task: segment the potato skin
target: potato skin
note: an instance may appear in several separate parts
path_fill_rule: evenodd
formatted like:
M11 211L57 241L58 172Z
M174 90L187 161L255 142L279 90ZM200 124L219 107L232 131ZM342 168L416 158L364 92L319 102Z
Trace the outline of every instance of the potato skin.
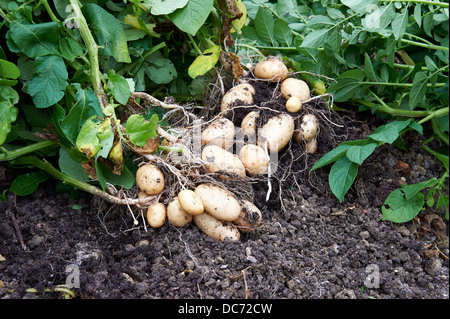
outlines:
M185 189L187 190L183 190L178 193L178 199L182 209L183 209L188 213L192 215L199 215L203 213L204 212L204 208L203 203L201 199L194 191Z
M222 118L214 121L202 132L201 137L201 141L202 145L216 145L224 149L227 149L234 144L235 128L233 122L226 118Z
M191 221L192 221L193 216L192 215L187 213L181 206L179 201L177 197L176 197L168 204L167 209L167 218L170 224L171 224L178 227L182 227L186 225Z
M278 115L269 119L263 127L258 130L257 145L264 149L265 149L265 142L268 141L268 148L271 153L276 153L282 150L289 142L294 132L295 124L293 118L289 115L285 113L282 113Z
M282 81L287 78L288 74L288 70L285 64L278 58L274 57L270 57L269 59L259 62L254 69L254 73L257 78L269 80L271 82L278 82Z
M264 174L267 172L269 164L269 160L264 150L259 146L252 144L247 144L242 147L239 153L239 157L241 161L246 169L249 175L259 175Z
M319 124L317 118L312 114L305 114L302 118L299 129L296 131L294 136L298 143L304 141L308 142L315 138L318 132L319 126Z
M280 88L283 95L288 101L292 96L297 96L300 100L302 103L310 98L310 89L308 85L305 81L299 79L293 78L286 78L282 83Z
M194 224L207 235L216 239L220 241L224 241L226 237L231 241L238 241L240 238L240 234L236 226L228 223L225 223L221 221L207 213L202 213L204 214L198 215L193 217Z
M221 111L225 113L229 109L230 109L232 105L235 101L240 100L243 105L249 105L253 104L253 97L256 92L254 88L251 84L243 83L233 87L223 96L221 104Z
M256 123L256 119L259 118L259 114L261 114L257 111L251 111L244 117L241 123L241 128L243 135L250 137L252 137L256 136L256 128L257 130Z
M215 145L207 145L203 150L201 156L202 160L206 162L205 166L209 172L213 173L217 171L224 171L236 174L242 178L246 178L246 171L244 166L238 157L231 153ZM223 175L222 174L221 178L226 180L227 176Z
M227 221L232 221L238 218L240 214L241 208L239 203L236 199L231 193L224 189L218 186L209 183L205 183L200 185L195 189L195 193L201 198L204 206L205 212L220 220Z
M287 111L291 113L295 113L299 111L302 107L302 103L299 97L295 96L293 96L289 98L286 103L286 107Z
M239 218L234 221L233 220L233 224L237 226L238 229L243 232L251 232L257 229L260 225L262 221L262 214L260 210L252 203L248 201L243 201L241 212Z
M166 219L166 215L167 213L165 205L162 203L156 203L149 206L146 213L146 218L149 225L153 228L158 228L164 225Z
M136 173L136 183L140 190L144 191L148 195L155 195L160 193L164 188L164 176L162 172L156 165L150 164L147 164L140 166Z

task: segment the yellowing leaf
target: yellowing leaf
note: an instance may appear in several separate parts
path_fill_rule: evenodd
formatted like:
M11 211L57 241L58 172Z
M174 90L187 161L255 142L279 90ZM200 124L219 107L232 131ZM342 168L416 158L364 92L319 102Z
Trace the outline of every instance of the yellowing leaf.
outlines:
M240 12L242 12L242 14L241 18L232 21L232 26L233 26L230 31L233 33L237 31L240 35L240 30L245 24L247 17L247 9L245 5L239 0L240 1L235 1L237 7Z
M188 70L188 73L191 78L196 78L196 77L204 74L213 68L216 64L219 58L220 52L220 46L215 45L203 51L203 55L197 57L194 61L190 66Z

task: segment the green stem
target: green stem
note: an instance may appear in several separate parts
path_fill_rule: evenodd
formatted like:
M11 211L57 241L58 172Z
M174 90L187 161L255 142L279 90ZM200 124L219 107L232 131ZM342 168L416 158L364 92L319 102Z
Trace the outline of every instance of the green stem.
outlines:
M405 39L401 39L401 42L412 45L420 47L427 48L431 50L438 50L449 51L449 49L448 47L440 46L432 44L422 43Z
M443 8L449 8L449 4L448 3L444 3L432 1L424 0L382 0L380 1L387 2L402 2L417 3L430 5L434 5L439 6Z
M413 83L399 83L381 82L361 82L362 85L371 85L388 86L403 87L407 88L411 88L413 85ZM428 87L437 87L435 88L443 87L447 84L445 83L437 83L433 85L432 83L428 83L427 86Z
M434 118L444 116L449 114L449 107L447 106L448 107L441 108L431 113L417 123L422 124Z
M55 22L59 23L60 22L58 18L56 17L51 8L50 5L49 5L47 0L42 0L42 2L44 5L44 6L52 21Z
M400 109L395 109L388 106L384 105L380 107L377 107L377 104L361 99L357 99L354 101L371 109L376 108L376 112L380 112L394 116L415 117L421 117L428 116L430 113L427 111L412 111Z
M130 71L138 64L144 61L151 55L157 51L167 46L165 42L163 42L156 45L142 55L141 59L137 59L135 60L130 64L129 64L119 71L117 73L122 75L129 72Z
M99 100L101 106L104 108L107 100L103 88L101 78L101 74L99 69L98 46L93 37L86 20L81 11L81 6L78 0L70 0L70 3L83 40L85 43L88 51L90 64L90 74L93 85L94 91Z
M21 148L5 152L6 153L0 154L0 162L3 161L10 161L15 159L21 156L35 152L52 146L56 146L58 142L52 141L41 141Z
M203 53L197 45L195 41L192 36L188 32L187 35L191 43L198 55L202 55Z

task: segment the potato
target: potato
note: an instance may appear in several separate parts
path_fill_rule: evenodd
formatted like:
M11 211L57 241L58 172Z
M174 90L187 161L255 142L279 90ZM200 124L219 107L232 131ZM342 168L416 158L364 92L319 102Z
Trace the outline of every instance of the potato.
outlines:
M278 82L282 81L287 78L288 74L288 70L284 63L280 59L276 57L270 57L269 59L259 62L256 66L254 70L254 74L257 78L270 80L272 82Z
M224 241L226 237L231 241L238 241L240 238L240 234L238 230L234 225L222 222L222 221L215 218L207 213L203 213L203 214L195 216L193 218L195 225L207 235L216 239L220 241Z
M241 129L244 136L246 136L251 137L256 136L256 130L257 128L256 121L260 114L258 111L251 111L244 117L241 123Z
M299 142L306 141L306 142L310 141L315 138L317 134L319 126L317 118L312 114L305 114L302 118L299 129L296 131L294 136L298 143Z
M167 209L167 218L169 222L173 225L178 227L182 227L189 223L192 220L193 216L185 211L181 206L177 196L168 204Z
M317 150L317 139L315 138L311 139L313 140L308 141L305 145L305 149L307 153L312 154Z
M154 228L158 228L164 225L166 218L166 208L164 204L162 203L156 203L149 206L146 213L146 218L149 225Z
M243 203L240 215L233 223L240 231L247 232L252 232L260 226L262 219L262 214L260 210L252 203L248 201L243 201Z
M202 145L209 145L211 144L219 146L224 149L227 149L232 146L234 142L235 128L233 122L225 118L213 121L202 133L201 136L201 141Z
M144 191L147 195L155 195L160 193L164 188L164 176L162 172L156 165L150 164L146 164L138 168L136 175L136 183L140 190Z
M253 104L253 97L255 93L254 87L250 84L246 83L242 83L232 88L223 96L221 106L221 112L225 112L232 107L234 103L238 100L242 102L242 105L249 105Z
M299 98L302 103L310 98L310 90L308 84L302 80L294 78L289 78L285 80L284 80L281 85L281 91L283 95L288 101L291 97L295 96Z
M267 155L264 150L259 146L251 144L247 144L249 145L244 145L241 149L239 153L239 157L241 161L246 169L249 175L260 175L266 173L268 169L269 163L269 159Z
M299 111L302 107L302 103L299 97L295 96L293 96L289 98L286 103L286 107L287 111L291 113L295 113Z
M283 149L289 142L294 132L295 124L293 118L289 115L285 113L282 113L274 117L270 118L262 128L258 130L257 145L264 149L265 149L266 140L268 144L268 149L270 153L276 153Z
M204 208L203 203L201 199L194 191L190 190L181 190L178 195L178 199L182 209L186 211L188 213L192 215L199 215L203 213L204 212Z
M218 186L209 183L205 183L196 187L195 192L201 199L204 206L205 212L220 220L227 221L232 221L238 218L240 214L241 208L239 203L233 195L228 191Z
M246 178L246 172L245 168L243 164L238 157L230 152L223 149L218 146L214 145L208 145L203 149L201 157L204 162L206 162L205 166L209 172L213 173L219 171L223 171L233 173L242 178ZM227 178L224 174L220 177L225 179Z

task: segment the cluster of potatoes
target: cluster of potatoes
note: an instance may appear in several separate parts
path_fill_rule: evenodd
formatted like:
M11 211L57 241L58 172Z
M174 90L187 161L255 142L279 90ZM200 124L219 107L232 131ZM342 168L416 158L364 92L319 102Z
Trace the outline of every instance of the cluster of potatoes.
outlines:
M151 205L147 208L146 215L147 222L151 227L156 228L163 226L167 219L169 223L177 227L183 227L193 221L196 226L209 236L221 241L227 238L231 241L237 241L240 237L240 231L246 232L250 232L259 227L262 219L262 215L259 209L252 203L248 201L243 201L239 202L229 191L219 186L209 183L199 184L194 190L185 189L180 191L178 194L167 206L159 202ZM136 174L136 182L139 190L144 194L140 196L158 195L164 188L164 177L163 173L156 165L150 164L145 164L140 167Z
M311 92L309 86L305 81L292 77L288 77L288 70L284 63L277 57L271 57L258 63L252 72L256 78L272 82L280 83L280 89L282 94L286 100L285 111L271 118L261 127L257 127L257 120L260 115L260 111L250 111L243 119L241 125L242 133L250 138L256 137L256 145L273 153L281 151L289 142L293 138L298 142L305 147L306 152L313 153L317 150L317 141L316 137L319 129L318 121L315 115L311 114L304 114L297 126L292 115L300 111L304 102L310 99ZM255 88L249 83L242 83L230 89L224 96L221 105L221 113L225 114L232 108L236 101L240 101L243 105L252 106L254 102Z

